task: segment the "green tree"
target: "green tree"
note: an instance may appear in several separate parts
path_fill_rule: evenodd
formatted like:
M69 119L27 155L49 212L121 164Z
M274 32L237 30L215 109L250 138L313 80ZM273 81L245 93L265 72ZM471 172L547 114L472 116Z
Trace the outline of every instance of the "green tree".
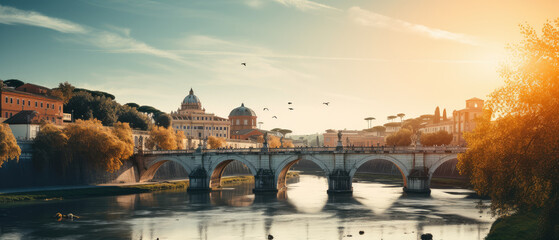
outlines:
M125 106L130 106L128 107L135 108L136 109L140 107L138 104L134 103L126 103Z
M21 153L21 148L17 145L17 141L14 136L8 124L0 124L0 168L4 162L11 159L15 159L19 160L19 157Z
M16 88L20 86L24 85L24 82L20 80L16 79L8 79L10 80L6 80L5 79L4 84L6 84L6 86Z
M161 111L151 106L147 106L145 105L137 108L138 111L146 113L151 114L154 119L162 113Z
M151 127L152 123L150 118L144 114L139 112L134 108L125 105L120 108L120 109L118 113L118 117L117 121L120 122L125 122L130 124L130 127L134 129L147 130Z
M438 106L437 106L434 113L433 123L439 123L441 118L440 114L440 110Z
M75 87L70 84L71 83L65 82L64 83L60 83L58 87L53 89L48 92L48 95L55 97L56 97L62 100L64 104L67 104L68 102L72 97L73 96Z
M447 145L451 142L453 138L452 134L451 134L444 130L440 130L440 131L433 133L425 133L421 134L420 139L422 145L427 146L436 146Z
M94 99L92 95L86 92L75 92L73 96L64 106L65 111L73 114L74 119L78 119L87 120L93 118L93 111L91 108L91 104Z
M501 68L500 73L506 84L492 93L486 107L486 111L473 131L464 135L468 145L467 151L459 156L458 168L462 174L468 176L477 193L492 197L491 206L494 213L501 215L541 208L540 225L540 239L559 239L554 230L559 222L559 154L559 83L559 18L552 22L547 22L543 27L540 37L531 26L521 26L521 31L524 37L520 44L509 47L512 54L509 63Z
M159 126L167 128L171 127L172 121L171 116L165 113L163 113L161 114L155 118L155 123L158 127Z
M411 144L411 140L412 132L411 130L405 128L401 128L399 131L388 136L387 135L386 141L386 145L404 146L408 146Z

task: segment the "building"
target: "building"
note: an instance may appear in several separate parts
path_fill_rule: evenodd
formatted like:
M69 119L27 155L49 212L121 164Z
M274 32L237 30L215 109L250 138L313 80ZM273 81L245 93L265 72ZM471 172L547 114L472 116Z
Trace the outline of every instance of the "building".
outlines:
M233 139L247 140L256 138L261 135L263 135L265 131L256 128L257 121L257 117L254 111L249 108L244 106L242 102L241 106L234 109L230 112L229 116L229 120L231 124L231 134L230 138Z
M418 131L422 133L435 133L441 131L445 131L448 133L452 134L453 132L453 122L452 118L447 118L446 115L446 109L443 110L443 115L441 118L439 115L438 120L436 115L432 115L422 115L421 119L425 120L425 124L421 126L419 130ZM435 110L435 113L436 114L436 112L439 110Z
M230 124L229 120L221 117L219 117L212 113L206 113L200 101L191 88L189 95L187 95L181 103L181 107L175 112L171 112L172 126L175 130L181 130L188 139L204 139L210 136L226 138L229 138Z
M375 133L366 131L356 130L341 130L342 134L342 142L343 146L368 147L375 146L384 145L384 137L379 136ZM330 129L324 133L324 146L329 147L336 147L338 140L338 131Z
M385 135L389 135L397 132L401 129L402 123L400 122L392 122L384 124L385 129L386 127L385 134Z
M475 128L476 124L474 120L478 117L482 115L483 111L484 100L477 98L474 98L466 100L466 108L461 110L454 111L452 120L453 122L453 130L452 128L453 139L452 144L457 145L465 145L465 141L463 137L463 133L471 131Z
M9 124L11 130L14 136L17 140L31 140L35 138L40 129L40 115L37 111L29 110L25 110L19 112L8 119L3 123Z
M31 84L25 84L17 88L18 90L8 87L2 86L0 92L0 112L1 118L7 119L24 110L36 111L38 114L38 119L48 121L57 124L62 124L63 112L63 102L59 99L45 95L48 89L46 88ZM25 91L19 91L21 90L27 90Z

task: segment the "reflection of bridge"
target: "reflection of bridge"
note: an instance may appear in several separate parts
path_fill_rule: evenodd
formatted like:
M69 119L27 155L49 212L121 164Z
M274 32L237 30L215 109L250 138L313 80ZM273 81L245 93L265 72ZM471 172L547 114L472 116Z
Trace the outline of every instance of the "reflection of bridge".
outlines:
M431 176L438 167L445 162L456 159L458 153L464 152L466 148L458 147L358 147L356 148L291 148L257 149L191 150L165 151L149 151L136 155L136 158L142 162L144 166L140 168L140 181L146 181L152 178L160 166L166 162L171 161L178 163L187 171L190 181L189 190L209 190L220 186L221 176L226 166L233 161L239 161L246 165L255 178L255 184L254 193L263 192L278 191L286 186L286 176L289 169L299 160L308 160L313 162L323 170L328 180L328 193L352 193L352 179L358 168L365 163L372 160L385 160L395 164L402 174L405 192L429 193Z

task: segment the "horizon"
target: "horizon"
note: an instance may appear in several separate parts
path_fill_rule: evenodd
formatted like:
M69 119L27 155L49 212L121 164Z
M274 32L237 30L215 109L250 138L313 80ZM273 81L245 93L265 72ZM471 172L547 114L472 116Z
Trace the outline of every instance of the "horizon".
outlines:
M351 2L321 1L247 0L200 2L105 1L91 2L58 1L54 3L37 1L0 1L0 52L0 79L15 79L51 88L66 81L77 87L108 92L114 95L120 104L132 102L152 106L168 113L176 110L191 87L207 112L226 118L229 112L243 103L255 111L264 129L281 128L291 129L294 135L323 133L327 129L361 130L367 128L366 117L376 117L373 126L385 124L387 116L405 112L405 119L433 113L437 106L451 116L453 111L465 108L465 100L476 97L483 99L503 83L498 74L498 65L506 60L506 44L515 44L522 38L517 24L526 23L537 30L545 22L552 19L559 3L553 1L492 3L477 1L459 3L430 1L420 3L355 1ZM295 111L287 110L290 100ZM262 111L265 106L272 111Z

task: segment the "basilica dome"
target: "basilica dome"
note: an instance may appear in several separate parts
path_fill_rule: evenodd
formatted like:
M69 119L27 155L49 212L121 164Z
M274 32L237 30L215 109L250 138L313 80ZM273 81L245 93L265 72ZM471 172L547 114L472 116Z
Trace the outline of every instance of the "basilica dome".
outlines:
M244 106L244 102L241 106L234 109L230 112L229 117L236 116L256 116L255 112L251 109Z
M195 96L192 89L191 89L189 93L190 94L186 96L183 101L182 104L200 104L200 101L197 96Z

